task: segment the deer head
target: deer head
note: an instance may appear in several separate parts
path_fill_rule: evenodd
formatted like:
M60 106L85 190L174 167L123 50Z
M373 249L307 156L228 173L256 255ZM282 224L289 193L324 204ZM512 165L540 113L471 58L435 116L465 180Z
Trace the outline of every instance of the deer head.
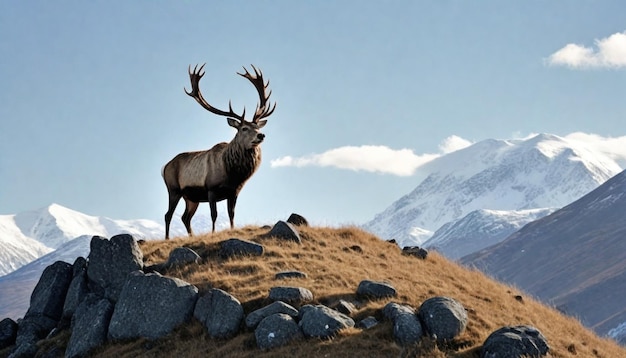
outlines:
M263 78L262 72L252 65L254 73L250 73L244 66L244 73L236 73L243 77L247 78L255 87L259 95L259 102L251 121L245 120L245 106L241 115L234 112L230 100L229 103L229 110L225 111L218 109L209 104L203 97L199 88L199 82L204 74L203 69L205 65L200 66L196 65L192 72L190 65L188 70L192 88L189 92L185 89L186 94L193 98L204 108L214 114L227 117L227 123L238 131L233 141L248 149L258 146L263 140L265 135L259 131L268 122L265 119L273 113L276 106L276 102L272 107L268 101L271 94L271 89L268 93L269 80L266 84Z

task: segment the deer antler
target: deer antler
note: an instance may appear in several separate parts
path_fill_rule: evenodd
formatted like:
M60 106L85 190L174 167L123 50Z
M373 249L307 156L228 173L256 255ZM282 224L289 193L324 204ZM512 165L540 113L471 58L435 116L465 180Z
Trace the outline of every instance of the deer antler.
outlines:
M244 66L243 68L245 73L236 73L250 80L255 87L259 95L260 100L253 117L252 122L256 123L260 120L269 116L274 112L276 106L275 102L273 106L269 105L268 101L272 91L266 92L269 85L269 80L265 84L263 77L262 72L253 65L251 65L254 71L254 75L249 72Z
M204 63L199 69L197 64L192 71L190 65L188 70L190 78L192 89L189 93L185 87L185 93L190 96L194 98L202 107L211 112L218 115L229 117L243 121L245 116L245 107L241 115L239 115L234 112L232 108L231 102L229 100L229 112L223 111L212 106L204 99L200 91L199 86L199 82L204 74L203 69L205 65Z

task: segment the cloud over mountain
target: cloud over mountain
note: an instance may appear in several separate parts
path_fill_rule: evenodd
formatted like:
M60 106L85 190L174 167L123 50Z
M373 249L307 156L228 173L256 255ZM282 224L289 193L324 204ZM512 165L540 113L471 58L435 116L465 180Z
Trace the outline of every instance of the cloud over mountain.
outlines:
M417 154L411 149L406 148L400 149L395 149L380 145L345 146L331 149L319 154L312 154L300 157L284 156L271 161L271 168L284 167L331 167L348 170L369 172L402 176L411 176L422 166L444 155L470 146L473 142L455 135L451 135L443 140L439 146L439 153L431 153ZM579 132L574 132L563 137L582 146L606 155L626 167L626 136L618 137L604 137L599 135ZM528 135L525 139L532 138L535 134Z
M576 69L599 68L621 68L626 67L626 31L621 33L616 33L602 39L595 39L595 48L572 43L568 44L551 55L545 60L549 65L560 66L564 66Z

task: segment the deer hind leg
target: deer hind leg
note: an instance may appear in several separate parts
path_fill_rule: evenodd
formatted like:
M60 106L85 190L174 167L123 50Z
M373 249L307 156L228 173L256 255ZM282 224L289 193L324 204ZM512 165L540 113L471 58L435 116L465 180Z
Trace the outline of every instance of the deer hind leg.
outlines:
M237 195L233 197L227 199L227 207L230 223L230 228L234 230L234 222L235 208L237 199Z
M184 212L181 218L189 235L189 236L193 236L193 234L191 226L191 220L195 213L197 209L199 204L198 202L194 202L186 198L185 199L186 207Z
M215 231L215 223L218 215L217 210L217 202L214 200L210 200L209 202L211 215L212 223L212 233L216 232Z
M177 192L169 191L168 190L169 198L169 204L167 213L165 215L165 239L168 240L169 238L170 223L177 205L181 197L181 194Z

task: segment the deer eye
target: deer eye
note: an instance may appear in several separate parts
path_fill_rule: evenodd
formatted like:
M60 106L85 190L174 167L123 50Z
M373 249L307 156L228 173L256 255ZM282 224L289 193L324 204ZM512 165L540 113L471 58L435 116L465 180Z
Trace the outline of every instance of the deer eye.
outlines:
M241 130L243 131L247 131L250 129L247 127L242 127Z

